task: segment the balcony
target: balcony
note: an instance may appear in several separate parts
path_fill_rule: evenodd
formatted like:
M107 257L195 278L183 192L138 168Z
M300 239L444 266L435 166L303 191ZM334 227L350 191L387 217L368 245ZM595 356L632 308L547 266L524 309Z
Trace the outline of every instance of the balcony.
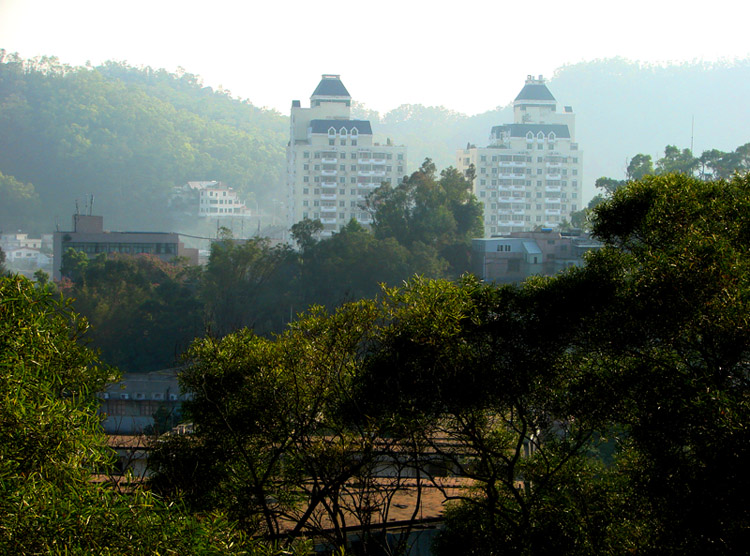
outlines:
M319 207L321 212L328 213L336 212L337 210L338 209L334 206L330 207L328 206L323 206Z
M381 164L379 165L385 164L386 160L387 159L371 159L370 163L371 162L373 164Z
M338 196L334 193L322 193L319 197L323 200L336 200Z
M557 216L561 215L561 210L559 209L546 209L545 211L545 215L550 216L550 215Z
M327 176L333 176L337 175L337 170L322 170L321 173L322 175Z
M336 188L338 184L335 182L321 182L320 185L324 188Z
M561 192L561 186L555 185L548 185L545 187L545 191L548 192Z
M523 191L525 190L525 186L521 185L501 185L499 186L498 187L498 191L508 192L519 191Z
M363 188L374 189L380 186L380 182L362 182L357 184L359 188Z
M337 222L338 221L334 218L320 218L321 223L324 224L336 224Z
M322 163L325 164L336 164L338 161L338 159L336 158L322 158Z

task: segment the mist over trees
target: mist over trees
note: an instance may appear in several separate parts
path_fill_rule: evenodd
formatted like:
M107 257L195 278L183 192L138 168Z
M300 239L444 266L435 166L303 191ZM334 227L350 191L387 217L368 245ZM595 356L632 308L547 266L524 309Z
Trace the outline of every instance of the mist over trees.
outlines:
M66 223L78 200L82 203L93 194L97 211L105 215L112 229L174 229L180 226L163 211L170 188L190 180L221 180L261 205L284 197L284 146L288 139L288 117L233 97L228 91L203 86L199 77L183 70L174 73L148 68L135 68L120 62L107 62L97 67L71 67L50 56L27 61L0 49L0 191L5 202L0 210L2 228L42 232ZM650 66L617 58L566 65L549 77L549 87L560 103L572 106L578 115L576 135L584 154L584 197L595 196L594 181L601 176L623 177L630 159L639 152L658 160L665 145L693 146L694 153L712 149L728 151L747 142L747 123L736 112L750 93L750 61L708 64L688 63L677 66ZM499 107L471 117L440 106L403 105L382 115L355 103L352 115L373 120L376 137L408 146L408 171L413 171L429 156L441 168L455 164L455 151L467 144L486 145L491 126L512 120L511 99L498 99Z
M97 212L104 213L113 229L172 229L171 222L165 218L166 201L171 188L191 180L223 180L242 193L259 197L276 192L283 182L286 119L276 112L258 109L248 102L234 99L228 93L201 86L199 78L186 72L179 75L148 68L136 69L120 63L109 62L97 68L66 66L54 58L26 60L0 50L0 189L4 194L2 227L46 232L67 221L77 202L94 196Z

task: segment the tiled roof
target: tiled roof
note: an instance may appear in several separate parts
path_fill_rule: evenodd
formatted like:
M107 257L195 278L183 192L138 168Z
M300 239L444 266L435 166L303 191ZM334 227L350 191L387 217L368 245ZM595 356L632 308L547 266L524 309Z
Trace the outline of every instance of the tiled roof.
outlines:
M311 96L335 96L350 97L350 95L338 76L332 76L324 75L320 82Z
M555 101L554 97L549 90L546 85L537 83L527 83L515 99L515 101L524 100L532 100Z

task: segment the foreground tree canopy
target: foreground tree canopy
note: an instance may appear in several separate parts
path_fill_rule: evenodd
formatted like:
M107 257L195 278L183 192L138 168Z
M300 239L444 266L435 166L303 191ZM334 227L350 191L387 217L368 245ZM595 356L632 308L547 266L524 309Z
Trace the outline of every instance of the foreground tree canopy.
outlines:
M197 516L185 512L180 504L167 505L144 491L122 493L112 484L91 481L95 473L103 480L112 469L114 454L108 449L97 412L96 392L116 376L112 369L99 364L94 353L79 343L88 324L50 295L22 277L0 277L0 553L9 554L277 554L270 546L262 547L248 539L219 513Z
M184 492L194 511L224 510L252 534L272 537L303 532L326 536L335 545L348 546L347 525L370 523L361 533L366 541L378 542L393 499L387 494L407 487L416 493L451 476L471 480L472 489L451 492L452 504L435 547L437 554L744 554L747 548L750 445L748 375L750 340L750 177L737 177L729 181L704 181L678 174L645 177L613 192L612 198L595 209L594 232L606 245L588 258L587 264L551 279L533 279L520 286L495 287L467 277L457 283L415 279L374 299L345 305L333 313L313 308L275 339L263 339L247 331L195 343L182 384L195 395L187 407L196 433L163 442L155 458L155 488L168 497Z

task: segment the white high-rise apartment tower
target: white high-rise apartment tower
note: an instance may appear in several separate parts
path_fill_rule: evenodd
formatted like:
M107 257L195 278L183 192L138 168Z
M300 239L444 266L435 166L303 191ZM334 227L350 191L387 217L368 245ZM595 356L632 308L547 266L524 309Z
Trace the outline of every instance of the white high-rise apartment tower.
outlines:
M325 74L310 98L310 108L302 108L299 100L293 100L291 110L290 139L287 149L288 227L305 218L320 219L324 226L323 236L329 236L354 218L364 224L370 223L370 215L360 208L368 194L385 182L395 186L404 176L406 169L406 147L374 143L370 121L351 119L351 97L338 75Z
M523 88L514 101L514 123L492 127L489 147L460 149L457 154L457 168L465 172L472 163L475 167L474 193L484 205L484 236L489 237L519 231L527 231L539 228L555 228L573 212L582 209L582 152L575 141L575 116L570 106L565 106L560 113L557 109L557 102L547 87L543 77L528 76Z

